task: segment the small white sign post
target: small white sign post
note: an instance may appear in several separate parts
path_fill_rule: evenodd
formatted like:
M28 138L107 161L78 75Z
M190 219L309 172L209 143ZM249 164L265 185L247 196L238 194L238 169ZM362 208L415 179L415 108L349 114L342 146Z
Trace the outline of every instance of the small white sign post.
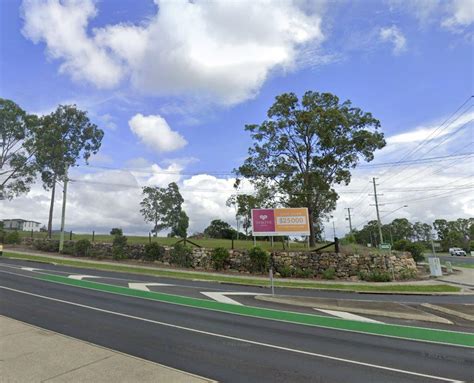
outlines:
M438 257L429 257L428 259L430 271L431 276L433 276L437 277L442 276L442 271L440 261Z

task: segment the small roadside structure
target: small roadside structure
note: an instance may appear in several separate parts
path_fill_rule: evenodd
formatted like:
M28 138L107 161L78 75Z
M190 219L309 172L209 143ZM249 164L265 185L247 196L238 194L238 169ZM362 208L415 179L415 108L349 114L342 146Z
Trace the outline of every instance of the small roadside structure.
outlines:
M41 223L36 221L21 219L5 219L4 221L3 219L4 229L26 231L36 231L34 232L40 231Z

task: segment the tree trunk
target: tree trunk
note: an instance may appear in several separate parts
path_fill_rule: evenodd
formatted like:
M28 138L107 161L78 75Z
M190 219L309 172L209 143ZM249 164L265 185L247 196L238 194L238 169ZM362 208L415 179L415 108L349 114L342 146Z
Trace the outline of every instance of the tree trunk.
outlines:
M48 224L48 238L51 239L52 237L52 224L54 205L55 195L56 181L56 177L53 178L53 183L51 195L51 199L50 206Z

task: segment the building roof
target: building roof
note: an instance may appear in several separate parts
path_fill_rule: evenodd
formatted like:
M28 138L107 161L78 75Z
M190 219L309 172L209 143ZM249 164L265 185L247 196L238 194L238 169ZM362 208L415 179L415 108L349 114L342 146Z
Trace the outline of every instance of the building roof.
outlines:
M3 222L10 221L28 222L32 222L34 223L41 224L41 222L34 221L30 220L20 219L3 219Z

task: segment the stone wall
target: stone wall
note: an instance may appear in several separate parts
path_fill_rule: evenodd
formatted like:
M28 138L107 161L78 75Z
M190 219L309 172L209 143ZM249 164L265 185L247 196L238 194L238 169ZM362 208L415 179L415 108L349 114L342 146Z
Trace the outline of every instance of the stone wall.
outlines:
M270 260L274 266L275 272L283 276L320 277L329 269L334 269L334 277L341 279L357 279L361 274L380 273L389 273L393 279L403 279L409 276L416 276L417 270L416 265L410 253L396 252L385 255L374 253L365 255L334 253L322 253L303 251L275 251L270 254ZM237 272L248 273L250 261L247 250L229 250L229 258L225 268ZM204 248L192 248L191 264L194 269L205 270L213 270L212 253L214 249ZM101 258L113 258L112 243L93 243L90 254L91 256ZM128 259L140 260L144 259L145 245L141 244L129 244L127 248ZM171 264L171 248L164 246L165 253L161 263L167 265ZM29 247L38 248L34 243L39 241L24 237L23 244ZM65 249L73 248L74 241L65 241ZM54 240L46 242L59 242Z

